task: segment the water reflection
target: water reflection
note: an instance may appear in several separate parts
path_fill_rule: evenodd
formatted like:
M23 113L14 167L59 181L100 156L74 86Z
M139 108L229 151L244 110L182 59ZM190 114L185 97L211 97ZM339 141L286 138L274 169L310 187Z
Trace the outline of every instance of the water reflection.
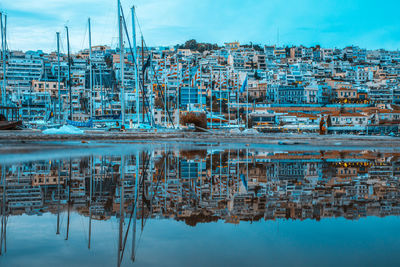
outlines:
M262 220L290 219L298 220L340 217L353 220L362 217L400 215L400 188L399 184L400 168L400 153L371 151L301 151L285 152L257 151L249 149L220 149L210 147L206 149L188 150L177 150L157 149L149 151L136 151L129 155L93 155L81 158L72 158L1 165L1 253L7 253L7 237L8 218L19 215L40 215L50 213L56 216L56 234L68 241L70 233L70 218L77 215L86 219L87 249L92 247L92 221L110 221L117 218L115 263L118 267L129 259L135 262L139 236L143 233L149 218L168 218L193 226L203 223L223 221L234 225L246 221L254 222Z

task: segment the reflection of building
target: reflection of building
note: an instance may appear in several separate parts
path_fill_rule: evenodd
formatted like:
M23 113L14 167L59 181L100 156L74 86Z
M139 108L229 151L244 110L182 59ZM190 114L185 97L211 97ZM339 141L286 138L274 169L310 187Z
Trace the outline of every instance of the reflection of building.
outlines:
M138 203L137 216L154 216L171 218L182 220L191 225L201 222L209 222L221 219L233 223L248 220L287 218L298 219L318 219L328 217L344 217L350 219L373 215L377 216L400 215L399 154L364 151L272 152L254 152L223 150L209 152L200 150L175 153L166 153L162 151L155 151L152 155L145 153L138 156L126 156L121 167L121 156L103 156L57 161L39 161L31 163L8 166L5 170L7 184L5 192L1 185L0 194L5 193L9 213L14 214L49 211L55 213L59 204L65 211L69 198L74 210L86 216L92 215L93 219L104 220L119 213L121 203L124 203L126 211L131 211L137 197Z

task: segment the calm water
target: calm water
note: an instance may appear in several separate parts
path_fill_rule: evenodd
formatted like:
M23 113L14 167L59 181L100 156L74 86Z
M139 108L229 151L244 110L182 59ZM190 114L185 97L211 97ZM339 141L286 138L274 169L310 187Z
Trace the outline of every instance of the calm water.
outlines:
M400 246L400 151L357 148L338 151L334 149L309 150L305 147L256 147L212 145L187 145L179 146L155 145L97 145L83 148L1 156L1 247L0 266L261 266L398 266L400 262L398 250Z

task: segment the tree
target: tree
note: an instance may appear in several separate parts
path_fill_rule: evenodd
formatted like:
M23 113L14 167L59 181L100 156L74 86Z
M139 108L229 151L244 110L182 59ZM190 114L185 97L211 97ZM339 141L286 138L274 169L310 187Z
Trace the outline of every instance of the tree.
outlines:
M163 108L164 106L164 104L161 98L160 97L156 97L155 100L154 105L155 103L155 107L159 108Z
M248 121L248 128L252 128L254 125L253 119L250 115Z
M319 128L320 135L325 135L326 131L325 122L324 118L321 118Z
M191 159L189 160L195 159L199 159L206 158L207 154L207 150L181 150L180 153L181 157L185 159Z
M332 126L332 122L331 117L332 116L328 115L327 120L327 126L330 127Z
M221 103L221 108L223 113L228 113L228 105L227 100L222 100ZM219 106L219 103L218 104Z
M219 102L216 97L215 95L213 96L212 97L212 111L215 112L219 112ZM210 105L210 97L207 97L206 100L207 107L211 106Z
M193 39L186 41L184 47L184 48L193 50L197 50L198 46L197 41Z
M110 54L106 54L104 57L105 62L108 68L111 68L113 64L112 61L112 55Z
M181 116L180 120L183 125L193 124L198 127L205 129L207 129L207 118L205 113L201 113L187 112Z
M202 53L205 51L214 50L219 48L220 47L216 44L204 43L197 43L197 41L193 39L186 41L184 45L179 45L178 48L183 49L189 49L195 51L201 52Z

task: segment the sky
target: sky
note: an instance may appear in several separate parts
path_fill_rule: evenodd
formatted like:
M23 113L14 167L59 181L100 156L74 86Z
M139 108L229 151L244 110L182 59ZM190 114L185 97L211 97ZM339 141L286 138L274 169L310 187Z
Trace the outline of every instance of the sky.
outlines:
M175 45L190 39L195 39L200 42L217 43L221 45L225 42L238 41L242 43L293 45L301 45L312 46L318 44L324 47L344 47L348 45L357 45L364 48L373 49L384 48L396 51L400 46L400 18L397 13L400 7L400 1L396 0L378 1L374 0L203 0L121 0L130 30L131 20L130 9L133 4L136 6L137 16L146 44L150 46ZM75 52L88 47L87 19L91 17L93 45L105 44L114 47L118 44L117 13L117 0L0 0L0 10L7 13L8 17L7 23L9 48L13 50L33 50L56 51L56 31L61 32L62 51L66 51L66 42L65 25L69 26L71 49Z

